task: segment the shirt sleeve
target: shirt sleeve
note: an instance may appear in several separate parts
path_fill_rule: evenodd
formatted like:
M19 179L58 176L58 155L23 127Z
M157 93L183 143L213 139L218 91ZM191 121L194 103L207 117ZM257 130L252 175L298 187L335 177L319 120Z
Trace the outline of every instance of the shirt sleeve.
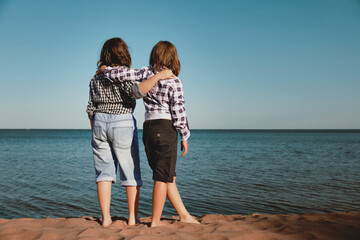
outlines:
M133 98L138 99L145 97L145 96L147 96L142 93L138 82L134 82L136 83L132 86L131 91L132 92L131 95Z
M116 84L120 84L119 87L124 95L125 96L130 96L128 97L135 99L133 98L137 98L133 95L135 94L136 96L138 90L136 86L138 83L136 82L131 81L127 81L119 83ZM140 88L139 89L140 91Z
M171 93L170 98L170 112L173 120L173 124L174 126L179 132L182 141L187 140L190 136L190 132L187 118L184 103L185 105L182 83L180 79L176 78L175 81L175 85L171 87L170 91L169 92Z
M93 120L94 116L94 113L96 109L95 105L93 101L93 100L92 83L92 81L89 86L90 90L89 91L89 99L86 111L88 115L88 118L91 120Z
M142 82L143 81L147 79L153 75L152 70L148 67L144 67L140 69L132 69L124 67L116 67L114 68L106 68L104 71L104 75L109 79L115 82L134 81Z

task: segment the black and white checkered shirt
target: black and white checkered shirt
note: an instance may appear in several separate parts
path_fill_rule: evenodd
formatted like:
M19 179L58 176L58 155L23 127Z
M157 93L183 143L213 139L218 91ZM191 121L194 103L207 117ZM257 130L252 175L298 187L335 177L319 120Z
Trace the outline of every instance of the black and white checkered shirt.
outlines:
M178 130L182 140L187 140L190 136L190 132L188 122L184 105L185 103L183 91L182 82L179 78L175 77L174 79L168 79L159 81L147 94L143 99L146 112L145 115L145 120L164 118L172 119L174 127ZM143 81L154 75L152 69L148 67L145 67L141 69L131 69L124 67L107 67L104 72L105 75L116 82L131 81Z
M109 79L102 74L100 74L93 77L90 82L89 86L90 90L89 95L89 100L86 111L88 114L89 119L93 119L95 113L98 112L113 114L126 114L133 113L134 109L136 105L136 101L133 97L134 85L138 85L138 83L129 81L119 82L114 82Z

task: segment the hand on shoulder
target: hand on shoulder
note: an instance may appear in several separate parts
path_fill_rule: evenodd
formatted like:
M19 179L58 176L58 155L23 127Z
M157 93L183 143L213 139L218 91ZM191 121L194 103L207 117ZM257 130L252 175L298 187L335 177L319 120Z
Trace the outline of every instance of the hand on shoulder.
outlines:
M171 70L166 68L167 69L164 69L158 73L159 77L159 80L170 79L175 78L175 76Z
M108 67L105 65L103 65L99 68L98 69L96 72L96 76L97 75L101 73L104 73L104 70Z

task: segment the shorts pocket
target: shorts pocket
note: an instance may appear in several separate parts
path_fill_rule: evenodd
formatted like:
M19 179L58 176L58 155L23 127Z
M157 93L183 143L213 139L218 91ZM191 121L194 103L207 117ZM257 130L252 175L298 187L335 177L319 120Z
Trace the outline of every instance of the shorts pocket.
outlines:
M132 144L134 135L133 132L134 132L134 128L132 127L113 127L113 146L117 148L126 149L130 148Z
M155 145L162 146L166 146L174 144L174 143L177 139L175 134L160 132L155 132L153 133L152 134L152 140Z

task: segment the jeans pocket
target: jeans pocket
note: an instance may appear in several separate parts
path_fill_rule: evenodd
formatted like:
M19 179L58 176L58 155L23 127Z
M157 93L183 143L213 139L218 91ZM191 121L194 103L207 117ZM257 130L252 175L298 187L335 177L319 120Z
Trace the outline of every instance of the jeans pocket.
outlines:
M94 139L103 140L105 138L103 132L102 127L100 126L93 126L93 139L96 140Z
M113 132L113 147L117 148L126 149L130 148L132 144L134 135L134 127L114 127L112 128Z
M102 127L94 125L93 127L92 138L92 147L95 148L101 148L101 147L106 141L107 140L106 133Z

